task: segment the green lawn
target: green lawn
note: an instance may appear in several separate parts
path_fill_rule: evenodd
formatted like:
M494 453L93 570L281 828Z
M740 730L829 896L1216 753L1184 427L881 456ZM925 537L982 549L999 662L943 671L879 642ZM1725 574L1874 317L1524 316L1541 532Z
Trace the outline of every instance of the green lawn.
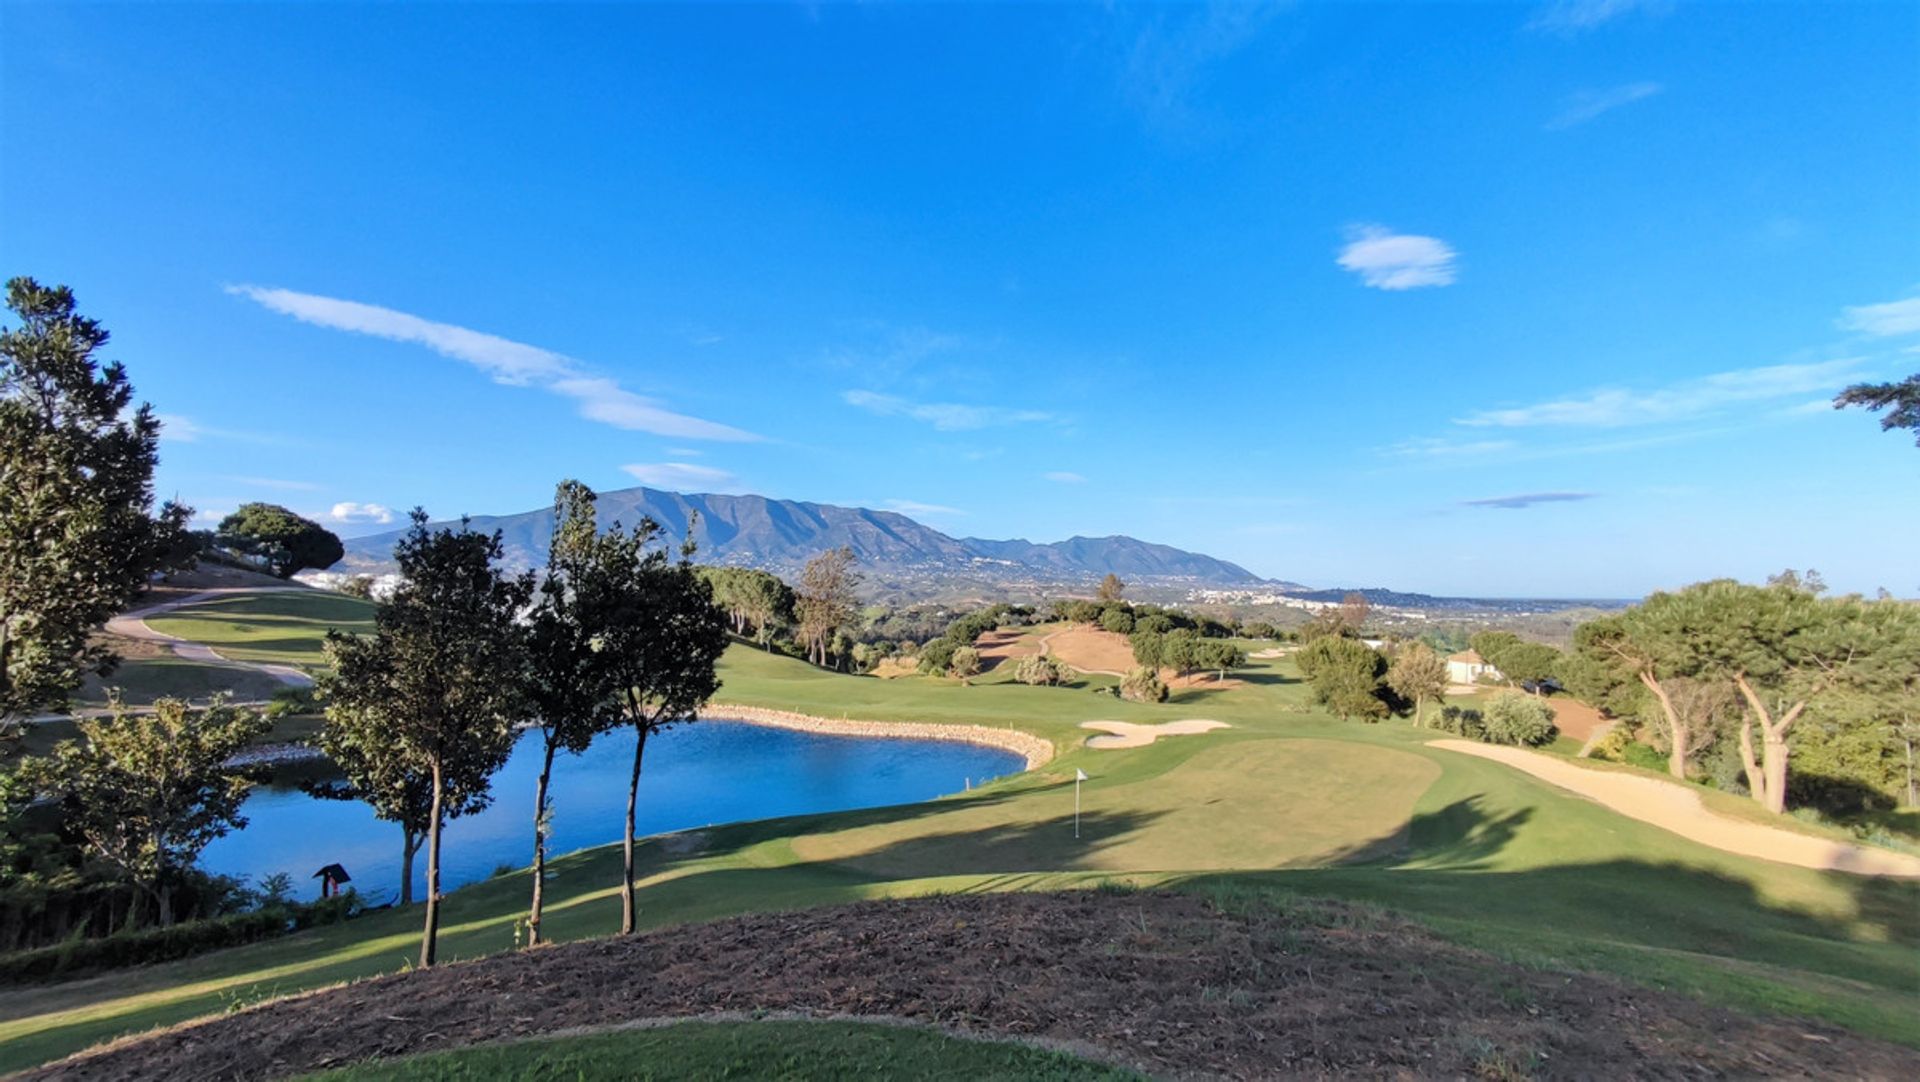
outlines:
M1139 705L1074 689L910 677L888 680L836 675L739 645L724 660L721 700L831 716L1016 726L1052 739L1062 754L1045 768L928 804L733 825L710 830L694 852L641 846L642 923L655 926L738 913L940 891L1077 888L1114 880L1202 891L1228 905L1255 905L1320 894L1377 903L1423 921L1444 935L1532 965L1597 969L1729 1004L1817 1015L1879 1036L1920 1044L1920 886L1803 870L1718 852L1614 813L1497 763L1425 746L1429 734L1402 722L1346 725L1313 710L1287 662L1255 662L1238 688L1181 690L1168 705ZM402 968L416 950L419 912L380 911L343 925L171 964L47 986L0 991L0 1071L16 1069L125 1033L288 992ZM554 863L546 931L559 940L609 934L618 926L618 850L606 848L569 855ZM511 948L530 884L522 871L456 891L445 907L441 954L457 959ZM1123 751L1087 750L1076 723L1090 718L1153 721L1213 717L1234 728ZM1072 779L1075 768L1087 771L1080 841L1072 839Z
M537 1040L430 1055L308 1076L326 1082L465 1082L508 1078L584 1082L625 1080L818 1079L888 1078L964 1082L987 1080L1066 1082L1140 1079L1140 1075L1060 1053L1012 1043L959 1038L924 1028L864 1023L782 1020L747 1022L688 1022L569 1039Z
M313 671L324 667L323 641L329 627L356 634L370 632L373 609L371 602L331 592L276 591L220 597L148 619L147 624L160 633L207 644L232 660L290 665Z

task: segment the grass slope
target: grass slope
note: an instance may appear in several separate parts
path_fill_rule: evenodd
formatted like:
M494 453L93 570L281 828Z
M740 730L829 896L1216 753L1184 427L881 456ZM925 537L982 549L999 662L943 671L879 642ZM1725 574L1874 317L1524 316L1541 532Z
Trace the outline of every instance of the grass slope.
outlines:
M987 676L970 686L920 676L883 680L836 675L738 645L724 659L722 700L834 716L1016 726L1052 739L1063 755L1041 771L926 804L713 828L698 847L641 846L641 922L652 927L737 913L922 893L1086 886L1113 880L1201 890L1229 905L1277 904L1305 894L1373 901L1421 920L1447 936L1531 964L1604 970L1733 1005L1816 1015L1871 1034L1920 1045L1920 887L1781 866L1719 852L1623 817L1497 763L1429 748L1408 724L1346 725L1313 710L1287 661L1256 662L1238 688L1181 690L1168 705L1134 704L1070 689L1032 688ZM377 912L345 925L148 969L0 993L0 1071L21 1068L121 1034L285 993L402 968L416 948L419 912ZM554 863L546 929L558 940L607 934L618 927L618 851L605 847L569 855ZM443 911L442 957L458 958L511 949L530 884L522 871L455 892ZM1219 718L1234 728L1116 752L1086 750L1076 723L1097 717L1150 722L1193 716ZM1080 843L1071 838L1074 769L1088 771Z
M146 624L160 633L208 645L234 661L293 665L313 672L325 666L323 643L329 627L356 634L372 631L372 603L338 593L281 591L231 595L180 608L149 619Z
M500 1079L637 1080L904 1078L966 1082L973 1080L1032 1080L1054 1082L1140 1079L1141 1075L1056 1052L1016 1044L957 1037L918 1027L865 1023L783 1020L750 1022L689 1022L568 1039L538 1040L431 1055L307 1076L315 1082L360 1082L378 1079L399 1082L458 1082Z

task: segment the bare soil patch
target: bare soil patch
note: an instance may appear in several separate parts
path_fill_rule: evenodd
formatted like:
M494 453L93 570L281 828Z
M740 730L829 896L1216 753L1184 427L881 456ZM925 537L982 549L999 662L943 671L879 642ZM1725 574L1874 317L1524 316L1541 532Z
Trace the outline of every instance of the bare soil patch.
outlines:
M984 633L976 639L975 646L981 655L983 671L990 671L1005 661L1031 656L1040 652L1039 640L1030 633L1019 629L997 629Z
M1602 717L1597 709L1568 695L1553 695L1547 701L1554 714L1554 723L1563 734L1585 743L1598 731L1609 726L1613 723Z
M938 897L747 917L523 952L360 982L133 1039L43 1068L27 1078L208 1079L277 1077L354 1062L645 1019L764 1009L822 1016L895 1016L976 1034L1083 1042L1157 1075L1172 1077L1478 1076L1639 1077L1723 1076L1918 1077L1920 1053L1815 1022L1755 1017L1599 977L1527 970L1439 940L1419 928L1333 902L1225 914L1194 895L1073 892Z
M1121 676L1134 667L1132 647L1126 636L1088 625L1078 625L1051 634L1043 640L1047 653L1070 666L1081 671Z

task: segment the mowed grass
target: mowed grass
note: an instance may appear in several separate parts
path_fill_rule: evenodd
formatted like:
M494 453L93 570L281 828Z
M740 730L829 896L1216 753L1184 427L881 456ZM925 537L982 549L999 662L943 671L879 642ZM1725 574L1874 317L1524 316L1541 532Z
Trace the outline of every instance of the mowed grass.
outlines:
M831 674L739 645L724 658L721 701L837 716L1014 726L1053 739L1061 756L1040 770L927 804L738 824L705 831L695 847L641 846L641 922L648 926L924 892L1074 888L1114 882L1202 891L1228 905L1284 904L1303 895L1371 901L1422 921L1446 936L1534 965L1596 969L1738 1006L1814 1015L1920 1046L1920 886L1787 867L1718 852L1616 814L1500 764L1425 746L1429 734L1403 723L1344 724L1315 711L1286 661L1256 662L1236 688L1180 690L1168 705L1138 705L1080 690L912 677L884 680ZM417 951L418 909L374 913L347 924L162 966L0 993L0 1071L38 1063L109 1037L308 988L403 968ZM604 847L570 855L554 863L546 930L558 940L610 934L618 927L618 850ZM442 955L454 959L510 949L531 886L524 870L454 892L445 907ZM1161 720L1216 717L1234 728L1120 751L1086 750L1081 719ZM1084 768L1082 839L1072 838L1073 774Z
M238 661L290 665L313 671L326 667L323 647L326 631L333 627L349 633L366 633L372 630L373 604L347 595L318 591L276 591L228 595L178 609L147 620L148 625L158 632L211 646L226 658Z
M961 1082L980 1080L1035 1080L1041 1082L1120 1082L1145 1076L1058 1052L1015 1043L963 1038L920 1027L832 1021L777 1020L773 1021L695 1021L564 1039L538 1040L403 1059L308 1076L314 1082L490 1082L497 1079L546 1079L591 1082L626 1080L819 1079L890 1078Z

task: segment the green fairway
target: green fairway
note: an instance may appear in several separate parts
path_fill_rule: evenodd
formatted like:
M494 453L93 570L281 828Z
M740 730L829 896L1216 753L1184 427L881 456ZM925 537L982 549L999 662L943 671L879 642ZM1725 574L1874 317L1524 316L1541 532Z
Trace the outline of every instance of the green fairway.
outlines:
M721 701L829 716L1013 726L1054 740L1061 756L1041 769L928 804L739 824L704 831L696 846L641 846L641 922L649 927L738 913L932 892L1086 887L1113 880L1202 891L1228 905L1263 905L1306 894L1376 902L1423 921L1448 937L1530 964L1602 970L1729 1004L1817 1015L1872 1034L1920 1045L1920 886L1789 867L1719 852L1607 810L1498 763L1425 746L1430 734L1402 722L1344 724L1314 710L1286 660L1254 662L1237 688L1180 690L1167 705L1136 705L1084 690L910 677L887 680L832 674L737 644L723 661ZM16 1069L125 1033L328 983L402 969L417 948L419 910L375 912L350 923L175 963L0 993L0 1070ZM618 926L618 850L603 847L554 862L545 931L561 940L609 934ZM511 949L530 886L523 871L455 891L444 909L441 955L452 959ZM1233 728L1118 751L1085 749L1081 719L1158 721L1215 717ZM1086 770L1081 839L1073 839L1074 770Z
M325 665L323 646L326 631L333 627L352 634L371 631L372 603L346 595L316 590L247 593L215 598L150 618L146 624L160 633L211 646L223 656L236 661L292 665L313 671Z
M912 1078L927 1080L1040 1080L1044 1082L1138 1079L1140 1075L1060 1053L1018 1044L959 1038L923 1028L865 1023L799 1021L719 1022L693 1021L570 1039L531 1041L424 1056L310 1076L328 1082L355 1082L378 1079L400 1082L456 1082L510 1078L593 1082L631 1079L652 1080Z

